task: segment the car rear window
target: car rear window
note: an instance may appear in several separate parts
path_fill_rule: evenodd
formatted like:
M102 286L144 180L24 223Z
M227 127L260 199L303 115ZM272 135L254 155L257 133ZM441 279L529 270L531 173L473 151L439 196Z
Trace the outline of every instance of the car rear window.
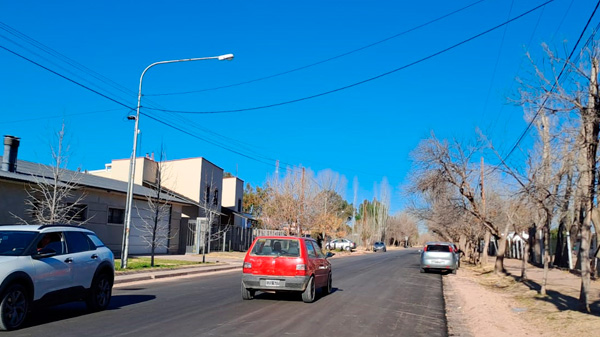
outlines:
M256 241L251 251L251 255L256 256L285 256L296 257L300 256L299 249L299 240L295 239L267 238L261 238Z
M428 245L426 250L429 251L448 252L450 252L450 247L445 245Z

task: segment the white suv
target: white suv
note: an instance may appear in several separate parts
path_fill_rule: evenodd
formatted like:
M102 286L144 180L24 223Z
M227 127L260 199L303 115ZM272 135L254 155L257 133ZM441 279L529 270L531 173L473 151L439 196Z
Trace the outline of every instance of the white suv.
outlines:
M85 300L89 309L93 311L104 310L110 302L114 280L114 255L92 231L80 227L48 225L44 226L18 225L0 226L0 330L10 330L18 328L22 325L32 305L51 305L80 300Z
M346 239L334 239L326 244L326 249L333 250L342 250L351 251L356 248L356 243L350 240Z

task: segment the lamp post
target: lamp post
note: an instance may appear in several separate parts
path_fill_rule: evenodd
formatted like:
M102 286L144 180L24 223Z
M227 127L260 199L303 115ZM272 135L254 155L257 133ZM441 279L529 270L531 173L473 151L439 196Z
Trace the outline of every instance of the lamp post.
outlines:
M133 191L135 172L137 145L137 141L139 129L139 122L142 92L142 84L145 73L152 67L161 64L215 59L220 60L232 60L235 56L232 54L225 54L219 56L173 60L163 61L152 63L144 69L140 77L136 116L134 117L135 121L135 125L133 139L133 148L130 160L127 194L125 213L125 227L123 233L121 260L121 268L123 269L127 268L127 262L129 246L129 235L131 224L131 216L133 196ZM133 119L131 116L127 119Z

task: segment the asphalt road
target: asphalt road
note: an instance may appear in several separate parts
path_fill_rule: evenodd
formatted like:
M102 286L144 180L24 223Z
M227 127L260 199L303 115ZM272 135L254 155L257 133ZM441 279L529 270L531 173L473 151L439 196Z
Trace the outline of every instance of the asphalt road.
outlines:
M75 303L47 309L33 314L26 327L20 330L1 334L5 336L161 336L414 336L447 336L440 274L420 274L418 268L418 254L416 250L401 250L382 253L331 259L333 271L333 293L326 296L319 296L315 302L310 304L303 303L299 295L280 295L259 293L254 300L242 301L240 293L240 271L127 285L115 287L109 310L96 313L86 313L84 303Z

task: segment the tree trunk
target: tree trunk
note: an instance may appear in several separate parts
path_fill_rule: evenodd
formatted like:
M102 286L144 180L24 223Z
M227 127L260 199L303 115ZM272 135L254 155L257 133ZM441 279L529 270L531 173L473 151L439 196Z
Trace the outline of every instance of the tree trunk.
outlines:
M480 262L484 267L487 265L488 261L488 250L490 238L491 235L489 229L485 229L484 240L484 245L481 253L480 254Z
M558 228L557 235L556 251L555 253L553 265L559 267L564 268L568 267L568 251L565 233L566 229L565 222L561 221Z
M521 272L520 281L523 282L523 281L527 280L526 266L529 258L529 246L528 241L524 240L523 258L522 257Z
M550 259L550 236L551 214L551 210L546 208L546 219L545 224L543 230L544 246L543 267L544 265L543 277L540 292L541 296L545 296L547 292L547 281L549 269Z
M591 222L591 216L589 214L584 218L584 222L581 231L580 257L581 261L581 279L580 302L581 310L588 313L590 312L590 301L589 297L590 283L590 260L589 256L590 246Z
M505 269L503 264L505 255L506 247L508 232L511 226L511 225L507 220L505 228L503 232L500 236L498 242L498 249L496 253L496 258L494 270L496 274L506 273L506 269Z

